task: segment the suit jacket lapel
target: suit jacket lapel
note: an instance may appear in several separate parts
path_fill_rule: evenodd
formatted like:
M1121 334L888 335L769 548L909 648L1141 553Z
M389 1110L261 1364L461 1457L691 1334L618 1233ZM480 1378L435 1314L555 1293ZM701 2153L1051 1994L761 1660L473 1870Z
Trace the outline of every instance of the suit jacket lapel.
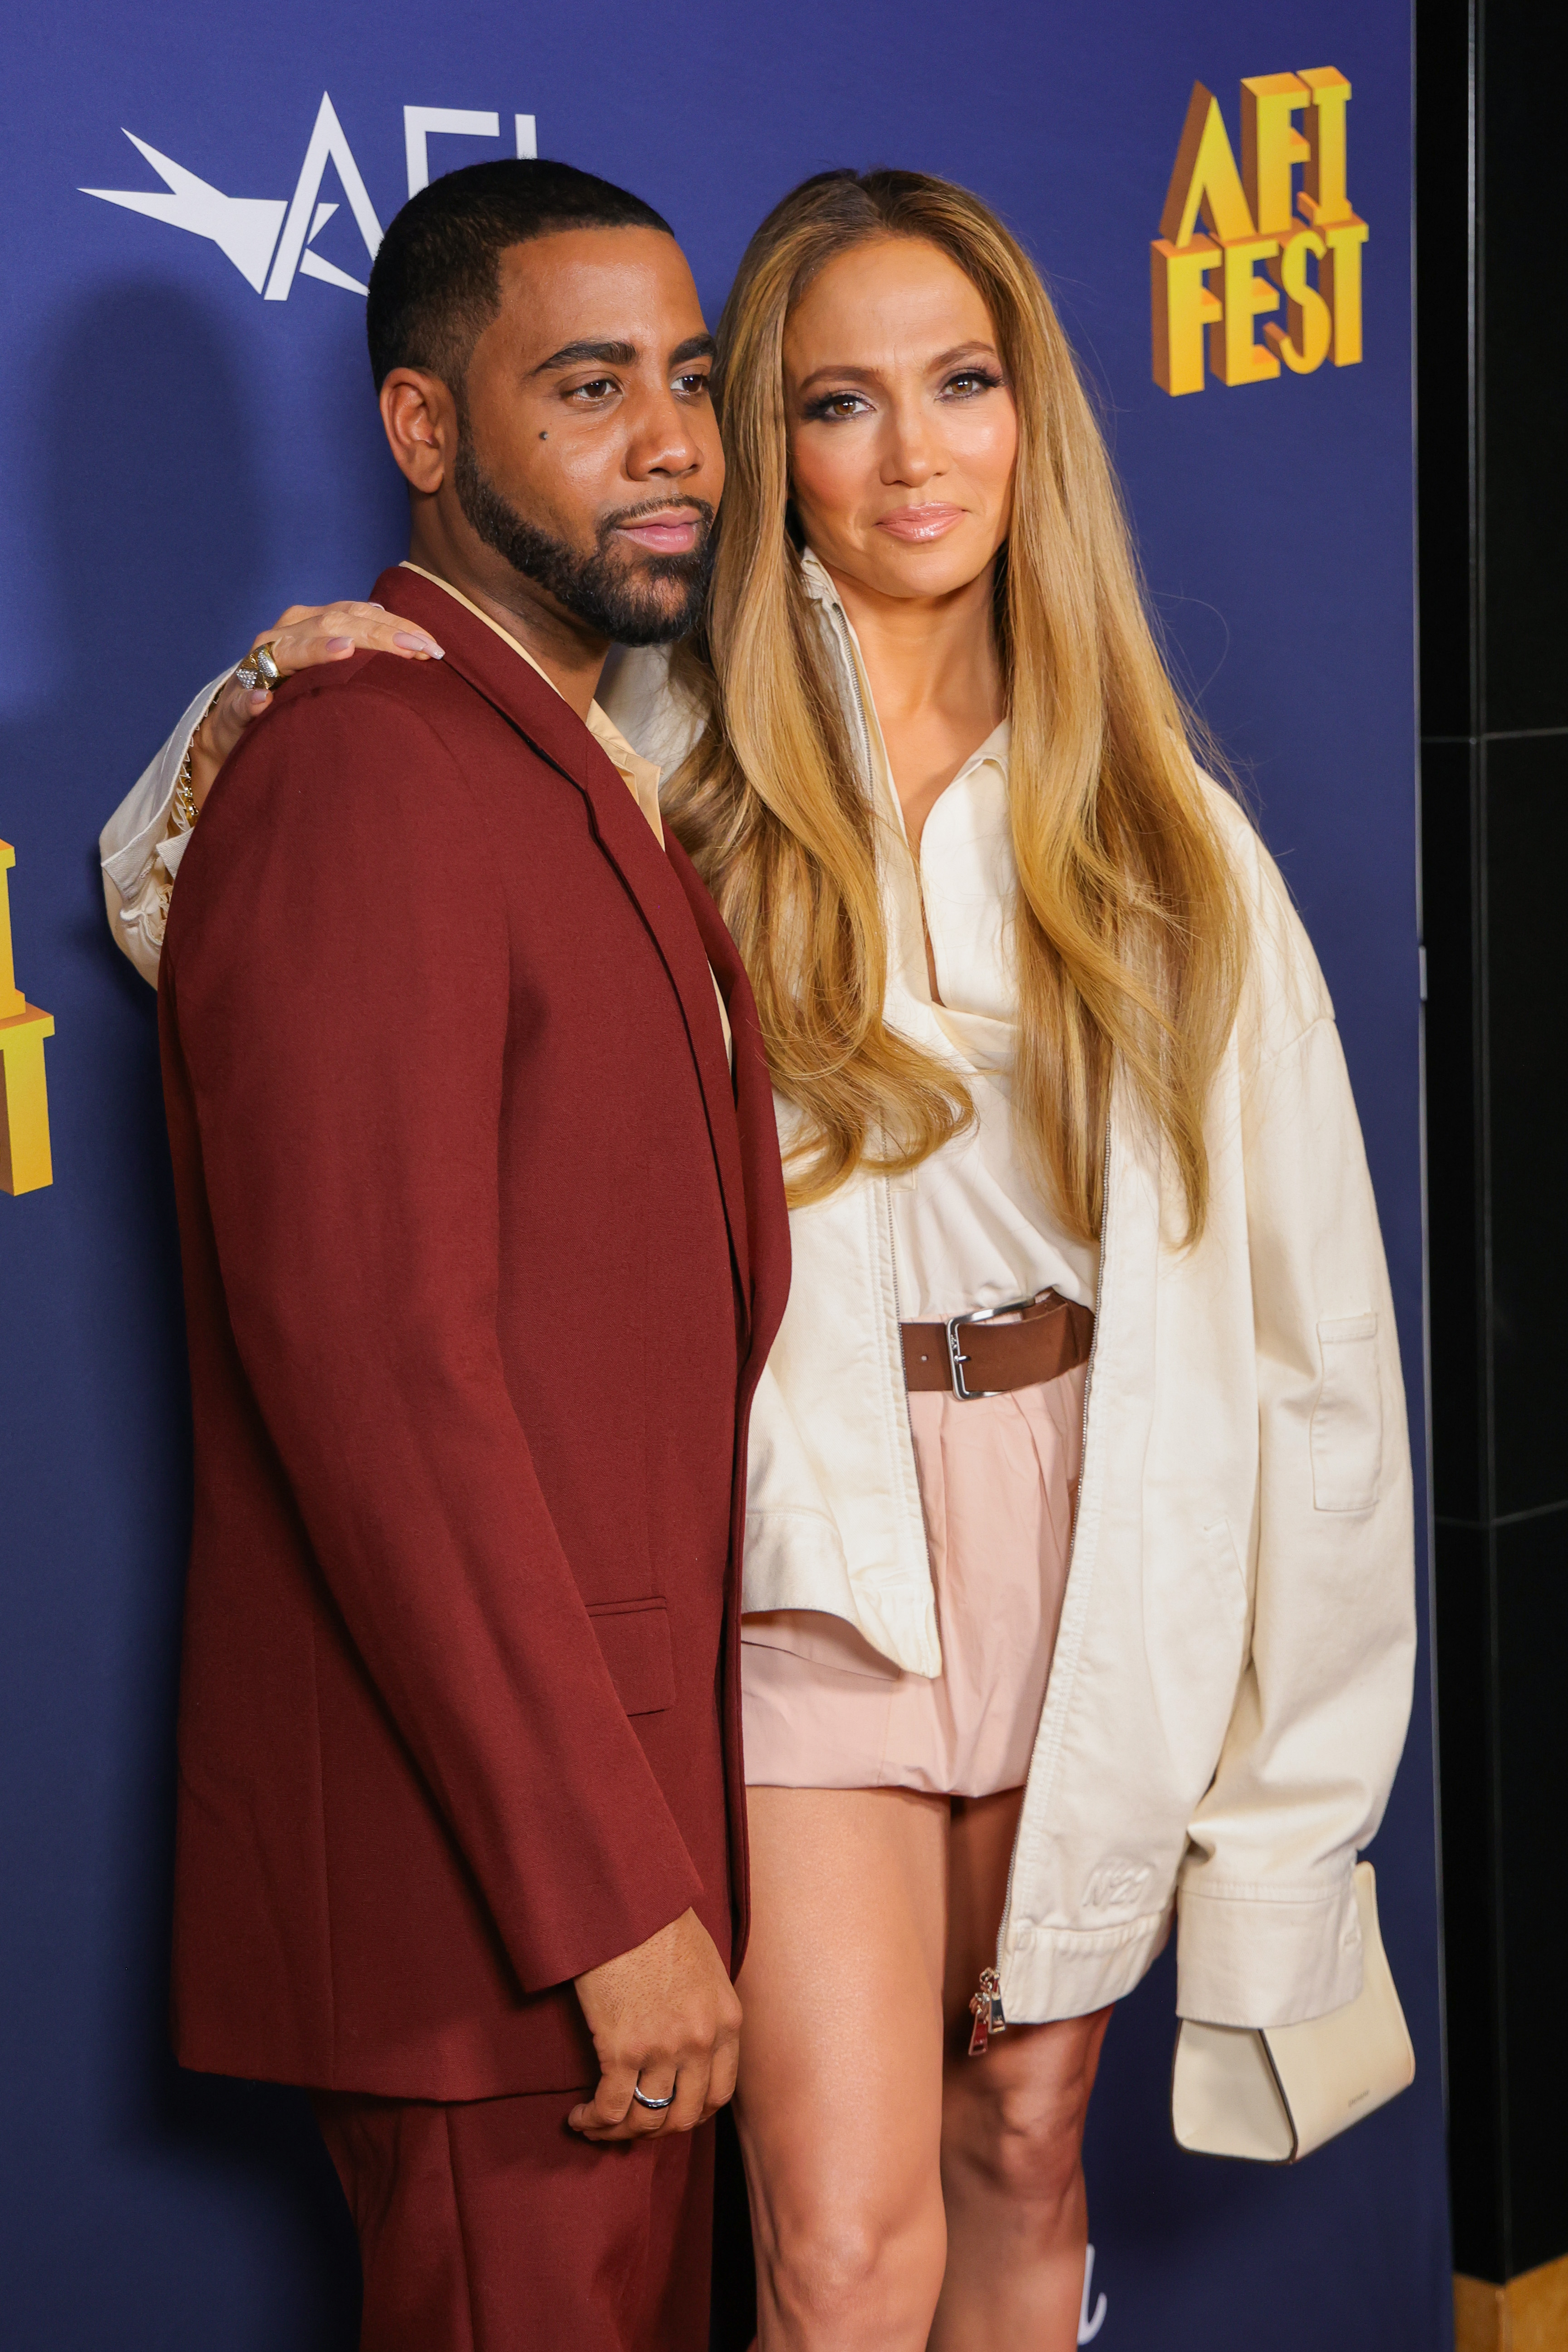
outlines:
M447 665L491 704L539 754L585 797L596 838L635 902L658 948L679 1002L700 1081L741 1293L750 1310L752 1277L747 1202L735 1101L714 992L713 974L686 889L620 775L566 701L482 623L433 583L399 565L383 574L374 590L376 601L430 631L446 650Z
M686 894L712 971L723 995L731 1025L734 1060L733 1078L750 1249L752 1360L764 1359L778 1330L788 1292L790 1266L789 1225L771 1079L755 1005L742 960L711 896L679 844L667 835L668 859Z

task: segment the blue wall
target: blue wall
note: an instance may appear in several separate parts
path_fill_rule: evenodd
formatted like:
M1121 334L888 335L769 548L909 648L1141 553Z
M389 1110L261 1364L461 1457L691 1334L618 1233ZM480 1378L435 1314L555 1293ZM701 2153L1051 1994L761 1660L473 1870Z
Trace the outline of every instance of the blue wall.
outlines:
M531 5L313 7L66 0L9 52L4 410L10 432L0 498L0 834L18 848L12 889L21 982L58 1021L48 1052L57 1182L0 1209L0 2307L11 2352L306 2352L351 2340L353 2253L325 2166L292 2095L178 2076L163 2039L174 1693L187 1468L177 1282L150 993L108 943L95 865L96 831L193 690L291 599L361 593L402 543L403 504L371 404L358 297L308 277L267 302L212 243L77 191L163 188L122 127L228 195L289 197L326 89L384 224L405 194L405 104L534 113L540 147L625 180L669 215L713 315L754 221L795 178L828 163L893 162L957 176L1002 207L1038 255L1098 388L1176 666L1241 770L1318 944L1337 1001L1388 1240L1417 1435L1422 1423L1408 300L1409 24L1393 0L1215 0L1201 14L1142 0L970 0L661 10L610 0L580 17ZM1417 1717L1377 1859L1389 1947L1418 2046L1415 2090L1293 2174L1181 2158L1165 2120L1173 1986L1164 1963L1114 2022L1089 2135L1092 2225L1105 2352L1430 2352L1448 2340L1429 1727L1423 1666ZM1150 381L1147 259L1193 79L1218 91L1236 140L1238 78L1325 64L1350 76L1350 194L1369 223L1364 364L1172 401ZM331 173L321 194L341 205L312 249L358 279L367 255ZM437 169L500 151L482 140L435 141Z

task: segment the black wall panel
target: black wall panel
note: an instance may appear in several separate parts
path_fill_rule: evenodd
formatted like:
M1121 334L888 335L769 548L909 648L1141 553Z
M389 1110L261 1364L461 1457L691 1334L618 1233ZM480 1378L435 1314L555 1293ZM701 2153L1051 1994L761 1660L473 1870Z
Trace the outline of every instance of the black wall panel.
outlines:
M1568 1001L1562 960L1568 824L1568 470L1563 452L1568 310L1544 296L1542 272L1563 153L1559 112L1568 16L1529 0L1430 0L1417 13L1423 852L1436 1608L1447 1962L1450 2170L1457 2268L1500 2283L1568 2252L1568 2014L1562 1995L1568 1919L1563 1857L1568 1767Z

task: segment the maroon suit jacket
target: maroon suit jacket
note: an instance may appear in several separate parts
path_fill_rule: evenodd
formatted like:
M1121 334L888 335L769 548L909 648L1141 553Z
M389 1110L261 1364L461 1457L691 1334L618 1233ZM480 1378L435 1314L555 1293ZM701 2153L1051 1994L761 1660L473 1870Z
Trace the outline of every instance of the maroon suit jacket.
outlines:
M180 1706L174 2004L177 2055L197 2068L398 2096L462 2098L591 2084L597 2071L570 1979L693 1907L737 1965L746 1927L738 1681L739 1575L747 1408L787 1289L787 1232L768 1079L749 987L716 909L677 845L662 853L628 791L574 712L489 631L428 582L393 569L374 594L439 636L443 664L362 656L291 681L227 767L186 855L163 949L161 1008L166 1097L180 1216L195 1414L195 1489ZM735 1045L731 1080L709 966L725 993Z

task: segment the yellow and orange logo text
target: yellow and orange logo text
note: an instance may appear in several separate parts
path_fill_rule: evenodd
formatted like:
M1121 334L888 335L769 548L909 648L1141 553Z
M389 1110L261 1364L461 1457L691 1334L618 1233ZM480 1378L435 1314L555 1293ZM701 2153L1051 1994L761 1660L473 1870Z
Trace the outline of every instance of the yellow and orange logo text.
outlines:
M1336 68L1245 78L1240 84L1242 149L1239 171L1216 97L1199 83L1194 89L1151 259L1154 382L1173 396L1203 390L1206 370L1230 387L1313 371L1330 358L1339 367L1362 360L1362 250L1370 232L1348 198L1346 116L1352 84Z

